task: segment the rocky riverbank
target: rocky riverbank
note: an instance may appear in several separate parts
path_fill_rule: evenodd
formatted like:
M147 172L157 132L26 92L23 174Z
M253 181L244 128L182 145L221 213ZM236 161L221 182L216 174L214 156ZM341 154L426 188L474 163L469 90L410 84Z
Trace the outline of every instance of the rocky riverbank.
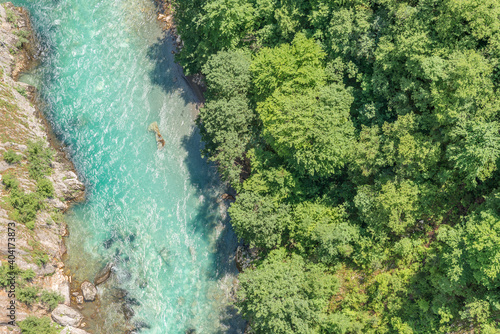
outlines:
M62 260L66 251L63 236L67 235L67 228L62 216L72 202L84 199L84 185L80 182L62 148L56 144L47 123L41 117L34 104L36 96L35 88L17 81L18 74L33 63L36 48L27 13L23 9L14 7L10 2L0 5L0 171L2 183L0 187L0 333L20 333L19 324L28 333L37 333L43 330L41 326L64 329L64 333L87 333L77 327L85 327L83 318L77 310L70 308L71 300L78 297L70 294L71 278ZM85 298L92 298L92 288L87 288ZM10 305L15 305L15 311Z

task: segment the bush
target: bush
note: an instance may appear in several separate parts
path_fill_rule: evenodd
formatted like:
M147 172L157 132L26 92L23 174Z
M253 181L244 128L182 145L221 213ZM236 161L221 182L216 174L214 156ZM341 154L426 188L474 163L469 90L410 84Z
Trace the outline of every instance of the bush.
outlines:
M56 334L60 332L61 328L58 324L52 323L49 317L38 318L34 316L28 316L25 320L18 322L19 328L20 326L22 334Z
M29 33L28 31L24 30L18 30L20 31L15 31L14 34L18 36L19 39L18 40L16 44L16 47L19 49L29 42L28 38L30 34ZM24 94L23 94L24 96L26 95Z
M36 302L37 302L39 298L38 299L39 288L35 287L31 287L19 288L18 291L17 295L17 299L21 302L25 303L27 305L31 305Z
M28 228L32 229L34 226L34 224L28 224L29 222L33 222L36 217L37 211L43 208L43 203L42 199L38 193L31 193L27 194L15 188L10 194L10 203L15 210L13 214L13 219L25 224Z
M15 24L18 18L17 16L12 10L8 9L6 11L7 21L11 23Z
M17 154L13 150L9 149L3 153L3 157L6 162L10 164L16 163L22 160L22 156L21 156Z
M30 269L23 271L22 269L21 272L19 276L23 281L30 281L34 278L36 277L36 273L31 269Z
M48 179L43 177L43 178L38 179L37 186L37 193L38 193L43 197L47 197L52 198L54 195L54 188L52 182Z
M50 163L52 162L53 153L51 149L46 147L45 146L43 141L39 141L35 142L28 142L28 161L30 162L29 167L29 173L32 178L36 180L42 177L51 173Z
M42 303L46 304L48 306L50 311L51 311L56 308L58 304L64 302L64 299L59 293L55 292L51 292L44 290L41 295L40 299Z
M27 93L25 88L23 87L16 87L16 91L20 94L25 97L27 97Z
M11 174L4 174L2 178L2 182L7 190L11 189L13 190L17 190L19 186L19 183L17 179Z
M49 261L49 257L46 253L41 250L35 249L36 250L32 251L32 256L34 263L38 265L40 267L44 266Z
M5 265L0 266L0 287L7 287L10 282L8 281L10 277L15 276L21 279L16 280L18 283L30 281L36 276L35 272L31 269L23 270L16 266L14 266L14 269L10 269L10 266L7 264L3 264Z

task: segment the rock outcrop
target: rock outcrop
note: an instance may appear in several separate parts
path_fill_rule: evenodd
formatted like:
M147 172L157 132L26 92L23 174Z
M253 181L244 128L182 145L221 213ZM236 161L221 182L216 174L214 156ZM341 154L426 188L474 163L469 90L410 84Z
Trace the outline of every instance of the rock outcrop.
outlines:
M21 220L18 209L9 205L1 205L0 210L0 262L2 266L9 266L8 260L15 257L15 266L21 273L16 279L16 289L36 287L39 291L28 306L16 299L16 322L23 321L27 316L50 317L50 306L40 299L43 290L63 302L53 312L53 318L58 318L62 308L71 320L60 320L64 323L78 326L82 316L75 318L77 311L70 308L70 277L65 273L62 258L66 251L62 236L67 235L67 228L62 218L62 214L72 202L84 198L84 186L79 180L64 152L57 144L46 121L42 118L34 105L36 93L35 87L16 81L18 74L29 67L37 48L31 29L29 17L23 9L14 7L11 3L0 4L0 181L0 196L3 203L9 203L8 198L13 195L4 182L6 177L15 178L20 192L24 194L40 193L40 179L43 179L47 191L39 200L41 204L34 212L33 218ZM47 166L50 170L41 177L29 172L33 162L28 159L33 143L38 143L40 149L50 152L52 157ZM2 288L0 292L0 332L16 333L20 328L13 326L9 326L6 308L12 300ZM15 229L15 251L9 253L9 243L14 242L8 239L9 227ZM67 333L86 333L75 331L71 331Z
M83 317L81 313L75 310L70 307L63 304L59 304L52 312L51 315L53 320L59 324L63 326L70 326L77 327L82 323Z
M87 281L84 281L81 285L81 290L85 301L94 301L95 299L97 294L97 290L95 286L91 283Z

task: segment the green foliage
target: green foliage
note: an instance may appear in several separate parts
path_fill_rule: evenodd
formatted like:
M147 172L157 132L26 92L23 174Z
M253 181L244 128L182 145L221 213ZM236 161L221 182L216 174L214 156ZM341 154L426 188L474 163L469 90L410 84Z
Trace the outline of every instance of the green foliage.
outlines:
M6 9L6 17L8 22L13 24L17 24L16 23L18 19L18 16L10 9Z
M318 323L321 319L329 297L337 288L336 280L330 275L324 272L322 267L306 263L302 257L293 254L288 256L283 248L270 252L266 260L253 270L248 270L240 275L240 288L238 292L238 307L244 316L252 319L252 329L257 333L313 333L318 331Z
M202 69L205 75L208 88L207 97L218 98L224 98L229 99L237 95L246 95L249 89L251 80L250 73L251 56L249 52L244 50L236 50L232 51L221 51L210 57Z
M34 142L28 142L28 151L29 171L30 175L33 179L37 180L42 177L51 173L51 169L50 165L52 160L53 154L52 149L45 147L44 141L38 141Z
M17 284L21 285L32 280L36 276L35 272L31 269L25 270L20 269L16 264L12 269L8 263L3 263L0 267L0 287L6 287L10 285L9 279L14 277Z
M44 177L37 179L37 188L36 192L40 194L40 196L45 197L43 198L48 197L50 198L54 196L54 188L52 182L48 179Z
M310 88L314 88L322 86L326 83L326 77L323 65L325 54L319 45L311 39L307 39L304 34L297 34L292 44L283 44L278 47L272 48L264 48L257 54L252 63L250 68L253 76L254 93L260 102L273 94L279 87L284 95L292 94Z
M3 153L3 157L6 162L10 164L16 163L21 161L22 160L22 156L15 153L15 151L9 149Z
M13 218L17 221L26 224L27 227L33 226L35 225L29 224L35 220L37 212L43 208L44 206L43 200L38 193L26 193L21 190L17 189L13 189L10 193L9 201L14 209Z
M232 224L239 238L249 241L251 245L267 249L271 249L282 244L282 236L290 219L290 210L289 205L274 203L270 197L248 192L242 192L238 197L236 202L228 209L232 219Z
M33 229L34 225L33 222L36 217L37 212L44 207L43 199L38 192L30 193L26 193L20 189L18 180L12 174L4 174L2 181L6 189L10 191L8 200L14 209L13 218L18 221L25 224L28 228Z
M176 2L176 19L184 44L178 60L191 72L203 71L207 82L206 106L200 113L199 123L207 156L218 165L222 175L239 193L229 212L237 235L248 244L260 248L259 260L241 276L244 282L238 302L243 313L257 333L422 333L499 332L500 300L495 292L500 287L498 190L500 153L500 38L500 0L428 0L244 1L197 0ZM289 293L293 287L298 292L313 264L322 263L339 278L340 290L327 292L321 313L309 305L310 295ZM268 298L275 286L280 286L281 298ZM291 278L282 284L281 273L287 270ZM307 314L297 312L297 305L306 305ZM283 308L289 297L297 303ZM302 266L303 275L293 274ZM331 277L326 271L318 276Z
M248 52L240 50L238 51L222 51L211 57L203 68L208 86L207 96L215 98L202 108L198 119L198 123L205 146L204 152L210 156L210 160L217 162L222 176L236 187L238 186L245 161L244 155L251 141L253 124L255 120L254 112L250 109L247 94L250 82L250 56Z
M49 262L49 258L48 254L41 250L37 249L36 249L31 252L31 255L33 259L35 264L36 264L40 267L42 267L47 263Z
M35 303L39 300L38 294L40 291L39 287L29 286L27 287L22 287L17 289L16 297L19 301L28 305L31 305Z
M40 297L40 301L48 306L50 311L56 308L58 304L64 302L64 299L59 293L55 292L51 292L44 290L43 290Z
M8 174L4 174L2 177L2 182L7 190L12 190L14 191L18 189L19 187L19 182L15 177L15 176L9 173Z
M57 334L61 331L61 327L54 323L52 323L49 317L44 317L40 318L33 316L28 316L26 319L17 323L19 325L22 334Z
M317 89L306 90L302 94L284 95L281 90L277 91L256 109L263 121L264 131L264 138L275 150L279 156L283 158L301 174L323 177L328 176L340 171L347 161L352 151L352 143L354 136L354 128L349 119L349 108L353 98L342 85L335 84Z
M15 88L18 93L25 97L27 97L27 93L25 88L23 87L17 87Z
M29 36L30 35L28 31L24 30L18 30L20 31L15 31L14 34L18 36L18 40L16 43L16 48L20 49L21 48L30 41L27 39Z

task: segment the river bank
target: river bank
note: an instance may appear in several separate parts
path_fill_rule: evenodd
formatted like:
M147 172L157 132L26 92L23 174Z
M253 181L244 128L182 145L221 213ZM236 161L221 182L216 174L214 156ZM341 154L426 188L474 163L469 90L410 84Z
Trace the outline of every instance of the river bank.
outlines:
M18 333L20 328L10 325L21 322L31 316L48 319L55 308L68 310L71 302L70 288L71 277L63 261L66 250L63 237L69 232L62 216L71 204L84 199L84 185L78 178L70 161L67 157L63 146L58 142L46 120L36 106L39 100L36 90L31 86L17 81L18 75L36 64L37 43L33 35L28 14L24 9L16 7L10 3L0 5L0 104L0 153L3 157L0 167L3 183L0 190L0 226L1 230L0 249L2 289L0 293L0 333ZM84 325L81 318L78 323L71 322L73 326ZM16 281L15 286L10 285L14 276ZM74 329L68 329L67 333L72 333ZM35 171L47 167L39 173ZM59 319L60 324L68 324Z

